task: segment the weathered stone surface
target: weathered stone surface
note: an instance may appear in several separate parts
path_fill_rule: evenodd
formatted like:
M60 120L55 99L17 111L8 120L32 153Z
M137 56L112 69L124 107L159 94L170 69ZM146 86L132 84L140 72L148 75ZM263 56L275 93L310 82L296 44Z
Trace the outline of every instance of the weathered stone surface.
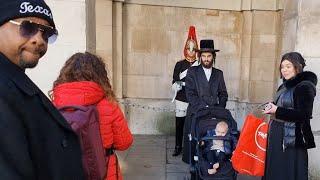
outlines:
M286 53L287 52L294 51L294 50L296 46L297 36L297 32L296 28L298 24L298 17L292 17L292 18L284 20L283 25L283 29L284 29L283 33L282 44L282 54Z
M263 10L277 10L279 5L279 1L271 0L252 0L252 5L251 3L252 9Z
M299 17L299 25L297 31L297 36L296 49L300 49L299 50L304 56L311 57L320 57L320 50L319 52L320 46L319 40L320 38L320 21L319 17L320 17L320 13L319 12L319 16L304 16Z
M109 18L112 18L112 2L110 1L100 0L96 0L96 24L100 26L112 26L112 20Z
M273 97L273 92L275 88L273 86L273 82L263 81L250 81L249 86L249 98L250 102L254 103L258 103L267 102L271 101Z
M242 58L241 61L241 67L240 72L241 72L240 74L241 80L249 80L250 76L250 71L251 63L250 58Z
M242 102L248 102L249 100L249 82L251 81L247 80L242 80L240 81L239 92L240 90L239 95L240 93L239 97L239 100Z
M274 79L274 73L276 65L274 61L274 59L256 59L251 62L250 73L250 79L256 81L268 81L272 82Z
M299 15L304 16L315 16L319 17L320 15L319 8L320 10L320 1L316 0L309 0L305 1L307 0L302 1L300 0L301 1L299 10L300 10Z
M259 35L257 36L253 36L252 39L252 58L275 58L276 56L276 52L277 36L275 35Z
M97 37L96 44L96 48L100 50L109 51L107 52L112 53L112 38L113 40L112 31L112 26L98 26L96 29L96 39Z
M250 58L251 56L252 40L252 36L250 35L243 35L241 41L241 57L244 58Z
M137 52L150 53L151 51L151 45L153 42L151 41L152 35L151 31L148 29L135 29L132 33L132 41L130 42L132 49L132 51Z
M162 100L138 99L128 98L124 101L131 104L125 107L125 113L129 123L131 131L136 134L172 134L175 130L175 116L174 112L168 112L174 110L174 104L169 102L169 100Z
M252 33L255 34L261 35L264 34L274 34L272 35L278 34L279 22L279 18L278 14L280 13L273 11L255 11L253 15L253 29Z

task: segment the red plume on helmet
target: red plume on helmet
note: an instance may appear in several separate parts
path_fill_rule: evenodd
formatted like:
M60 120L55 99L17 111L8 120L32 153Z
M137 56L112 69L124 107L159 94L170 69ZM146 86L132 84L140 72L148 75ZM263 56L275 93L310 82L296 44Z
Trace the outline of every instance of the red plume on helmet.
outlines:
M198 49L197 37L196 36L195 28L194 26L190 26L189 28L188 39L186 41L184 49L184 55L186 59L187 60L191 62L195 61L197 57L197 52L196 52ZM189 49L189 53L188 51Z

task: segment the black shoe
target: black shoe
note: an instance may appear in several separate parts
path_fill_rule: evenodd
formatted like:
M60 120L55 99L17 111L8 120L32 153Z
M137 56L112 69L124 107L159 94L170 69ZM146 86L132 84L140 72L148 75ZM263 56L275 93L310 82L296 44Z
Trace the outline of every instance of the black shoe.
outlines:
M172 155L173 156L177 156L181 154L182 150L182 148L180 147L176 147Z

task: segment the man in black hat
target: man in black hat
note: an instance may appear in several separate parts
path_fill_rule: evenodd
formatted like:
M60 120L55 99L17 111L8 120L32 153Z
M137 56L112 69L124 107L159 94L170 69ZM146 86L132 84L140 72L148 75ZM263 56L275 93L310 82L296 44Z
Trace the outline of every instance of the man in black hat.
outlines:
M198 108L205 107L210 107L217 106L225 108L228 97L228 95L222 71L212 66L215 64L216 52L220 51L214 48L214 40L201 40L199 53L200 61L201 65L197 66L190 67L187 74L185 82L186 84L185 88L187 100L189 101L189 105L187 111L187 117L184 128L184 143L183 156L182 160L187 163L191 162L190 161L189 157L193 157L193 152L189 152L189 136L191 125L191 120L190 115L195 112Z
M80 180L84 179L81 158L81 151L77 136L72 130L69 125L49 100L25 73L25 68L32 68L36 66L40 58L46 53L48 43L53 43L58 35L52 15L51 10L43 0L0 0L0 100L0 165L1 179L10 180L16 180L20 179L31 180Z
M208 106L212 107L213 106L217 106L225 108L228 97L228 95L222 71L214 67L216 56L216 52L219 52L221 50L214 49L214 40L200 40L200 48L199 52L200 60L201 65L190 68L186 77L186 94L187 98L190 103L191 109L195 110L194 108L204 107Z

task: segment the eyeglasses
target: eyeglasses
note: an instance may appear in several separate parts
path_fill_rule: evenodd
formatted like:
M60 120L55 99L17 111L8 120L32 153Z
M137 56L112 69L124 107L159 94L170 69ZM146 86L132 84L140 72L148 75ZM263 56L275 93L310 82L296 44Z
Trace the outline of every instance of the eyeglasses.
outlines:
M39 24L31 21L25 20L21 22L10 20L9 22L16 25L20 26L19 30L21 35L22 36L26 38L30 38L37 34L40 30L42 33L42 37L47 43L51 44L55 42L57 38L58 34L58 31L54 28L50 26Z

